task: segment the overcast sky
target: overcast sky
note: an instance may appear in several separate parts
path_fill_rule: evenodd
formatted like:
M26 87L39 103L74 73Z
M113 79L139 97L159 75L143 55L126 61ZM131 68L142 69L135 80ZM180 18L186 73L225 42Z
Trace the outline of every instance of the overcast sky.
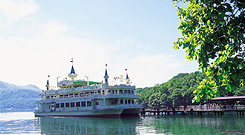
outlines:
M180 35L178 28L179 21L177 15L177 10L173 5L171 0L68 0L41 0L37 1L33 0L0 0L0 58L1 62L0 71L0 81L21 85L34 84L44 90L48 74L50 77L50 84L55 86L57 76L60 76L59 80L66 78L71 68L71 58L74 58L74 67L79 79L83 79L88 76L89 80L98 81L102 81L106 64L108 64L109 83L115 77L125 74L125 69L128 69L129 76L133 84L139 87L153 86L167 81L179 73L193 72L198 70L197 62L185 60L185 50L174 50L173 43Z

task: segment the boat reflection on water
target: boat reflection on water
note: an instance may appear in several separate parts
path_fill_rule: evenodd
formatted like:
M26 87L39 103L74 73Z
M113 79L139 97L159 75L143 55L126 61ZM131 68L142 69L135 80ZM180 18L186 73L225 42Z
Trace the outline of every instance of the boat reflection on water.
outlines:
M90 135L94 134L107 135L114 134L112 135L119 134L128 134L126 135L134 134L138 134L136 130L136 125L139 120L140 122L140 117L120 118L110 118L112 119L104 118L57 118L43 117L39 117L37 121L41 131L41 134L78 134L85 135L90 134Z

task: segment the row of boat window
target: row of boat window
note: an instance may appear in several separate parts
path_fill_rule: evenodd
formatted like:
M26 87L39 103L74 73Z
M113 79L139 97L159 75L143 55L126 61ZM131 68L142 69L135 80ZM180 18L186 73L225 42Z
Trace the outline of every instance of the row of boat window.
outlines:
M92 101L80 101L82 102L77 102L63 103L56 103L56 108L62 108L67 107L65 108L70 107L88 107L92 106ZM133 104L135 103L134 100L125 100L127 99L123 100L121 98L120 103L121 104ZM99 102L96 102L96 105L99 105ZM112 102L112 104L115 104L115 102Z
M89 92L79 93L68 94L62 95L58 95L46 96L46 99L53 98L67 98L80 97L78 96L82 97L91 95L96 94L100 94L101 92L101 91L97 91L93 92ZM134 94L134 90L108 90L108 94ZM103 95L105 94L105 90L102 90L102 94Z
M86 103L87 103L87 107L90 107L92 105L92 101L81 101L83 102L78 102L64 103L56 103L56 108L72 107L86 107Z

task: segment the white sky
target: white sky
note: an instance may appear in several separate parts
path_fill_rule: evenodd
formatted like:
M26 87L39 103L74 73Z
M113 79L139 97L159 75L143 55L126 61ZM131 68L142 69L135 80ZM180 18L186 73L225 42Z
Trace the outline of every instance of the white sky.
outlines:
M176 13L177 10L170 1L162 0L119 0L115 1L111 0L96 0L90 1L86 0L73 0L69 1L63 0L44 0L40 1L30 0L0 0L0 58L1 62L0 71L0 80L6 82L21 85L34 84L44 90L48 74L50 77L50 84L56 86L56 77L66 78L71 68L70 60L74 57L74 67L79 79L85 79L85 74L90 80L99 81L103 80L105 64L108 64L109 83L116 76L125 75L124 69L128 69L129 76L136 87L142 87L151 86L165 82L181 72L193 72L199 69L196 62L185 61L185 54L184 50L174 50L173 43L177 38L181 36L177 28L179 21Z

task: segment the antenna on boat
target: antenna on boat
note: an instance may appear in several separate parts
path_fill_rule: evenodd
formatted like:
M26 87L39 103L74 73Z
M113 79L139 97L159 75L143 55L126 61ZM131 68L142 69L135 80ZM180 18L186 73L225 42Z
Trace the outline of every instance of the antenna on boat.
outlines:
M108 79L109 77L107 71L107 63L105 66L105 77L104 75L105 80L105 84L108 84Z
M89 86L89 77L87 76L84 77L87 79L87 86Z
M77 75L75 72L73 65L73 57L71 61L70 61L72 64L72 66L70 74L67 75L72 79L73 82L74 80L74 78L78 76Z
M58 79L61 77L59 76L57 76L57 89L58 87L58 81L59 83Z

